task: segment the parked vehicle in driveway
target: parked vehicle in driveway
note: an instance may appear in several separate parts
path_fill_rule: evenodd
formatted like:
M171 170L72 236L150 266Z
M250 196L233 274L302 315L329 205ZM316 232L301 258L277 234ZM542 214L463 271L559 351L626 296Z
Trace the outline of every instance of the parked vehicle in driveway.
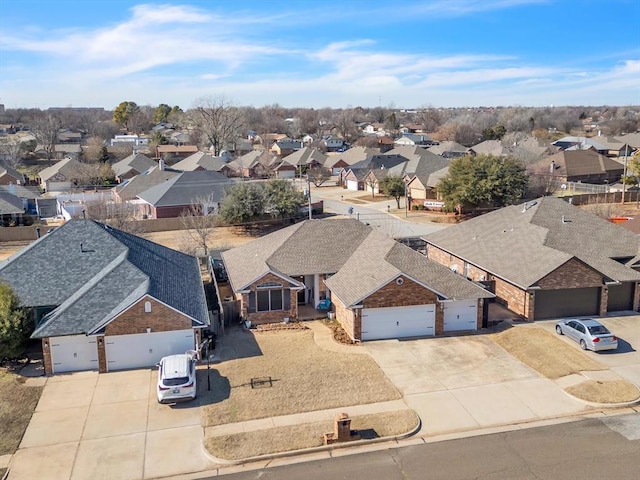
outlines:
M579 343L580 347L584 350L602 351L603 350L615 350L618 346L618 339L606 327L596 320L590 319L572 319L560 321L556 325L556 332L560 335L565 335Z
M197 390L196 373L196 359L195 355L188 353L163 357L157 365L159 369L158 373L157 392L157 398L159 403L171 403L195 399Z

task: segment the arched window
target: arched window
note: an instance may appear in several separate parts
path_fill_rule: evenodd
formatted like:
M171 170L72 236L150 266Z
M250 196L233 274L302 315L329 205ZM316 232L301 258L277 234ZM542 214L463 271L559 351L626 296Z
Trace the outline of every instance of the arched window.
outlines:
M150 301L146 301L144 305L144 309L145 313L150 313L151 311L151 303Z

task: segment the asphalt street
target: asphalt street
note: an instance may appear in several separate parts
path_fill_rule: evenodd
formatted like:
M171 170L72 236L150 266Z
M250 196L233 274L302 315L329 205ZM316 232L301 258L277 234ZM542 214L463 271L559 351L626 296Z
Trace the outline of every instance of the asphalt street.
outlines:
M620 480L637 479L640 466L640 412L616 416L590 419L544 427L534 428L427 444L421 444L353 455L346 451L335 451L333 458L231 474L223 477L236 480L270 479L287 480L301 479L310 480L333 479L366 480L380 479L391 480L465 480L469 479L506 480L582 480L599 478Z

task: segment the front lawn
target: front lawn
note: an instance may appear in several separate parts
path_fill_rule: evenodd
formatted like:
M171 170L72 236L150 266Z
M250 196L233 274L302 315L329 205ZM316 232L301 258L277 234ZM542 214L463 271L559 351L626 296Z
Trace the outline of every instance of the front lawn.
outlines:
M22 383L21 378L0 368L0 424L2 427L2 433L0 436L0 455L13 454L17 449L20 443L41 395L43 387L27 386Z
M367 355L330 352L319 348L314 341L312 330L291 330L290 331L244 332L243 335L252 335L256 345L255 351L249 356L238 355L239 358L213 365L211 377L211 392L206 392L206 376L200 384L205 386L200 396L203 412L203 426L212 426L263 418L341 407L388 401L401 398L401 394L391 383L373 360ZM271 377L274 383L251 386L251 378ZM227 337L226 341L232 342L233 338Z

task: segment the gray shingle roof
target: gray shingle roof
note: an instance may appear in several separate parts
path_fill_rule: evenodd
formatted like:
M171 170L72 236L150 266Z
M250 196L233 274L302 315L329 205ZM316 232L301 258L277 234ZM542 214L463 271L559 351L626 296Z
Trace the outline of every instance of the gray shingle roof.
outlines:
M109 315L119 311L144 294L148 294L191 317L196 325L208 323L207 307L197 259L127 233L87 220L71 220L32 244L0 265L0 276L14 288L24 306L57 306L33 334L35 338L53 335L66 335L86 333L110 318Z
M17 196L4 190L0 190L0 215L15 214L21 214L25 212L22 200Z
M132 154L124 159L113 164L112 168L116 176L119 177L131 172L138 174L142 173L157 165L158 163L142 154Z
M193 171L199 168L206 170L220 172L227 164L219 157L215 157L209 154L202 152L198 152L189 156L172 166L173 169L185 171Z
M483 289L416 252L354 219L326 219L322 220L309 220L283 229L256 240L222 253L223 258L232 287L236 291L242 290L268 272L275 272L286 277L315 274L335 273L326 283L332 291L348 305L352 306L402 273L428 286L447 298L480 298L493 296Z
M308 147L304 147L289 155L283 157L283 160L287 162L292 165L299 166L306 165L314 161L322 165L323 165L327 158L328 157L316 149Z
M613 259L637 257L640 245L640 239L632 233L595 215L586 212L556 197L544 197L534 202L504 208L464 222L424 237L426 241L524 288L529 287L571 259L575 257L614 281L640 281L640 273Z
M565 150L543 159L531 165L529 170L540 174L545 174L557 176L565 176L569 177L589 175L596 175L609 172L622 174L624 169L623 164L612 159L604 156L592 150ZM550 168L553 161L556 165L552 173Z
M77 173L80 166L80 162L70 158L66 158L51 166L46 168L39 172L39 176L44 183L51 178L59 173L65 177L65 178L70 179Z
M217 172L204 170L206 171L200 171L184 172L175 176L167 181L154 186L149 189L142 192L136 195L141 199L157 207L187 205L193 204L194 200L198 198L211 197L213 202L221 202L226 194L226 189L234 182L226 176Z

